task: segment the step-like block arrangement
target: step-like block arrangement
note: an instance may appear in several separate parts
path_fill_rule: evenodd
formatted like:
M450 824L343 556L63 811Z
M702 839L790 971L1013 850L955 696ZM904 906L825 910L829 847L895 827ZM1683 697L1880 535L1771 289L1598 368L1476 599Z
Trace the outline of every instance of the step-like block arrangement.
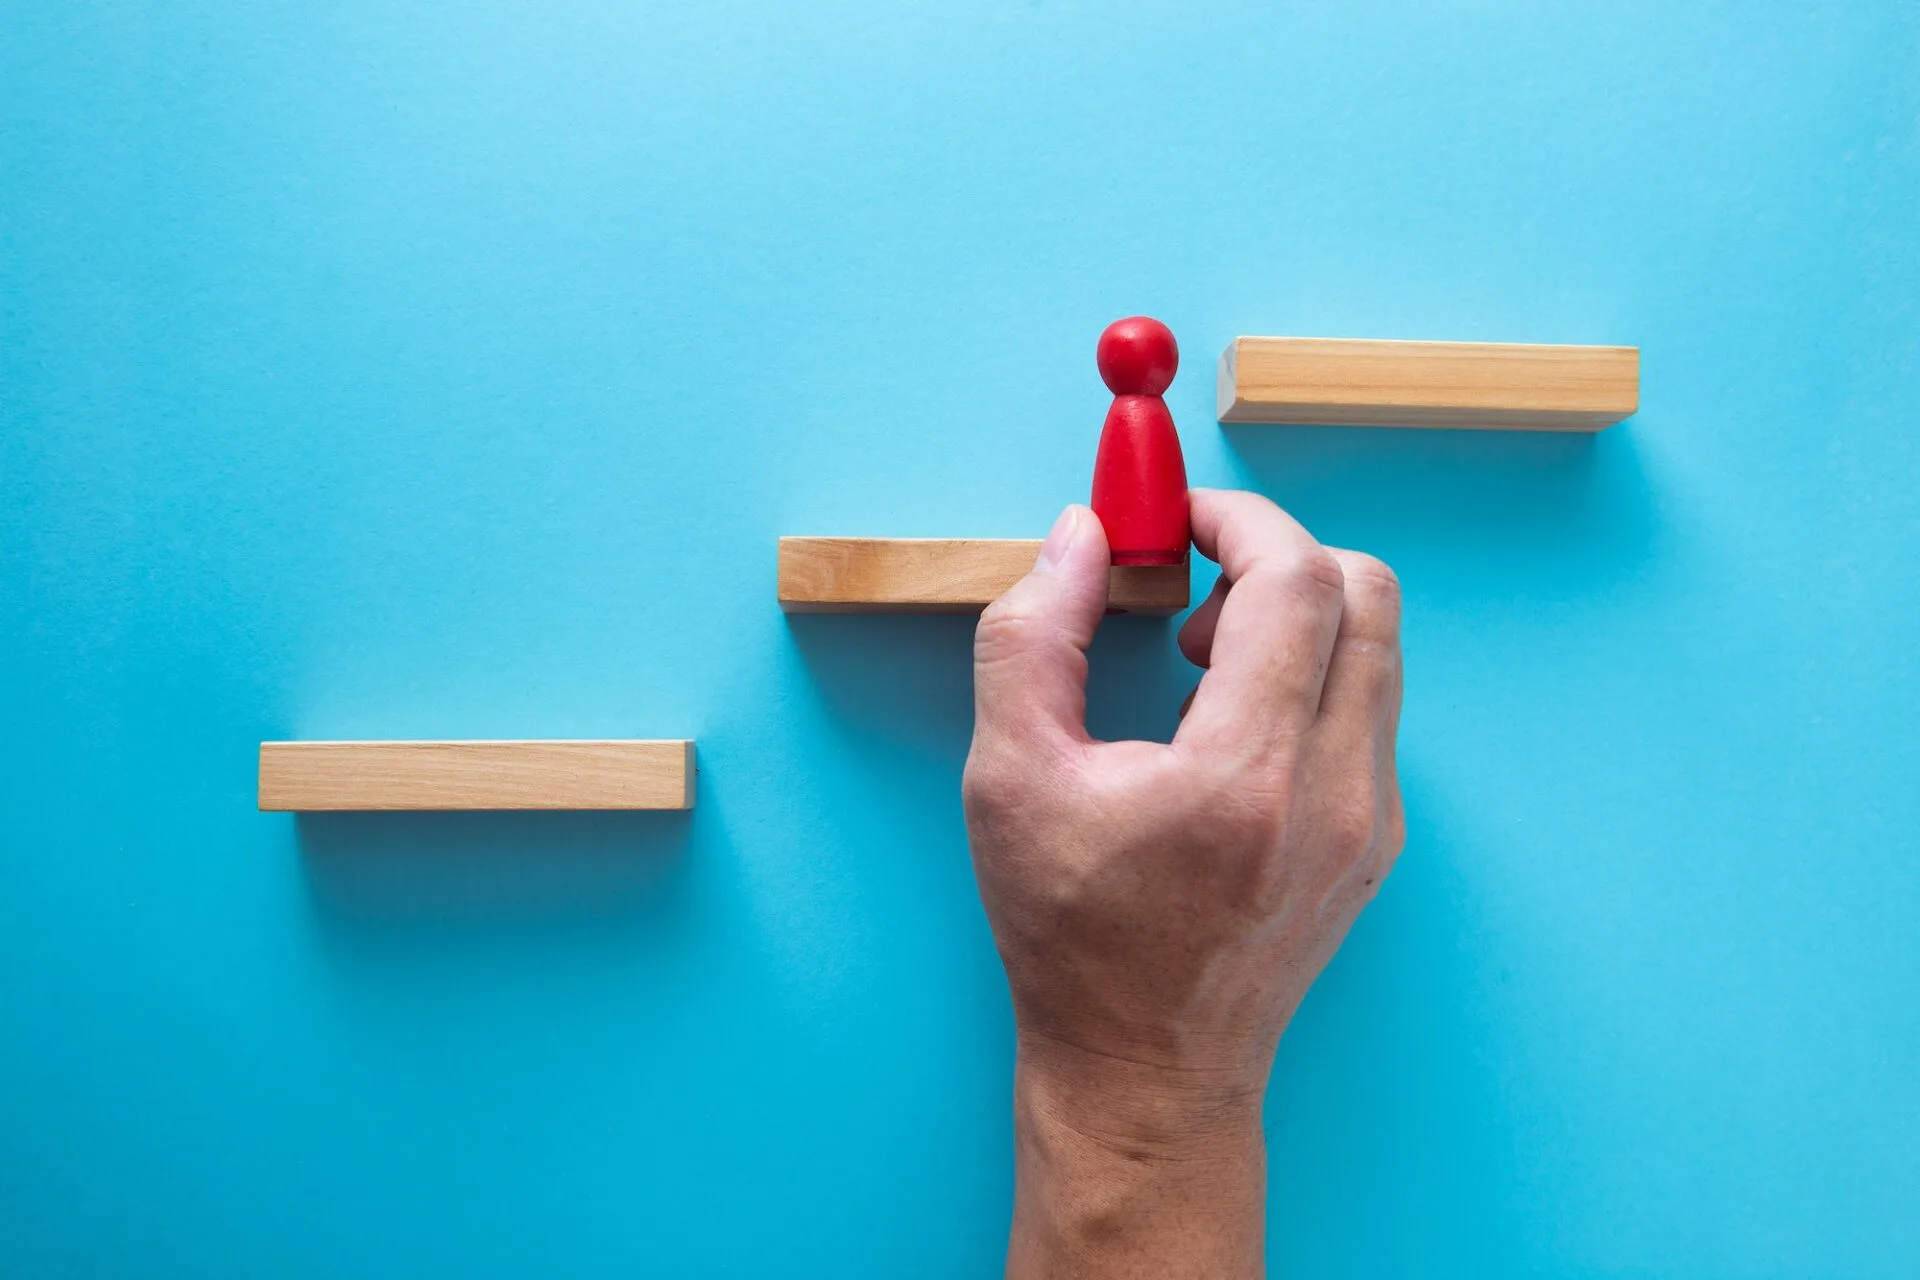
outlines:
M1220 422L1595 432L1634 413L1638 407L1639 351L1633 347L1398 341L1240 336L1225 349L1218 367L1218 415Z
M964 613L980 611L1031 569L1041 544L1038 540L982 539L905 539L818 537L782 537L778 549L778 600L784 611L799 613ZM1183 564L1166 566L1121 566L1110 569L1108 604L1112 611L1166 617L1187 607L1190 593L1190 568Z
M694 743L688 740L532 740L528 741L318 741L261 743L259 759L258 808L264 811L525 810L686 810L694 804Z

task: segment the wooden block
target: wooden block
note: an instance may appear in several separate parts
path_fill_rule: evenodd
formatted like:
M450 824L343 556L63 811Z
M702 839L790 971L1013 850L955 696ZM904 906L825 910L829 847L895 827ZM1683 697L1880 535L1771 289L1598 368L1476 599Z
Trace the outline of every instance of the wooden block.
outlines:
M685 810L694 803L694 743L686 740L572 741L396 741L264 742L259 751L258 808L264 811L415 810Z
M977 613L1031 569L1041 544L1039 540L782 537L778 549L778 599L784 611L802 613ZM1117 611L1164 617L1185 609L1189 600L1189 567L1183 564L1170 566L1120 566L1109 570L1109 607Z
M1273 423L1595 432L1637 411L1640 351L1633 347L1542 345L1256 337L1238 337L1224 351L1218 369L1218 417L1222 423Z

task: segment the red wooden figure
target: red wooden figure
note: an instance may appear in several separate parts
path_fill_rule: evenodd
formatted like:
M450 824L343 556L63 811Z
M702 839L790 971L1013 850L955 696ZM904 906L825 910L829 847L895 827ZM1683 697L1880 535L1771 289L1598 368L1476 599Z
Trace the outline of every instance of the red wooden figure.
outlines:
M1190 540L1188 493L1183 459L1175 426L1162 397L1177 371L1178 353L1174 337L1165 325L1146 316L1117 320L1101 334L1096 360L1102 377L1115 398L1105 420L1095 464L1091 505L1106 530L1113 565L1177 565L1185 562Z

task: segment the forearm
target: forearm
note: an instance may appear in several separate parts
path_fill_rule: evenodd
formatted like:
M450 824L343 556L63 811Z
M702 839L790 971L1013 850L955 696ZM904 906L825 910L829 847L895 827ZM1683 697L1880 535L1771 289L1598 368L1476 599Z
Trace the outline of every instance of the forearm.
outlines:
M1259 1087L1236 1081L1166 1078L1164 1073L1113 1060L1091 1061L1023 1044L1016 1080L1016 1204L1006 1273L1013 1280L1071 1277L1237 1280L1263 1276L1265 1170Z

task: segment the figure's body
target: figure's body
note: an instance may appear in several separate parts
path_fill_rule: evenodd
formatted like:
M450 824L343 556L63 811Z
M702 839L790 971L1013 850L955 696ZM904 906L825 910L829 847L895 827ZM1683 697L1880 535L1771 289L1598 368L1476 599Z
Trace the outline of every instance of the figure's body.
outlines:
M1069 507L1045 542L1034 570L984 613L976 641L977 725L963 790L977 877L1010 983L1017 1026L1015 1097L1017 1190L1007 1272L1014 1277L1254 1277L1263 1273L1265 1188L1261 1103L1278 1038L1303 996L1392 865L1404 837L1393 750L1400 694L1397 584L1373 558L1323 547L1271 502L1252 494L1197 490L1190 497L1194 546L1223 566L1220 583L1180 630L1181 650L1205 672L1171 743L1093 741L1085 730L1086 650L1104 611L1109 540L1092 511Z
M1187 485L1182 453L1172 417L1162 397L1177 372L1178 350L1172 333L1158 320L1137 316L1114 322L1102 334L1097 349L1097 363L1103 380L1115 397L1105 420L1096 456L1091 505L1107 532L1113 565L1173 565L1185 562L1190 541Z

